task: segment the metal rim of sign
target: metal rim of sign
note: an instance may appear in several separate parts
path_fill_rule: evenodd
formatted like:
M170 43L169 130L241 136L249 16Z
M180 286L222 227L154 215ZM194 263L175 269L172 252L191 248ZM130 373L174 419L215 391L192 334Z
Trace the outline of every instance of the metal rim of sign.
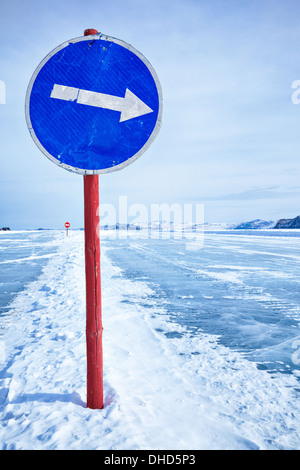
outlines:
M45 57L38 66L32 76L27 89L25 101L25 116L27 125L32 138L39 149L46 157L59 166L71 172L85 175L102 174L120 170L133 162L143 154L149 147L156 137L159 131L161 126L163 102L162 93L162 89L157 75L154 69L148 60L142 54L129 44L119 39L108 36L98 32L97 34L75 38L65 42L58 46ZM33 128L31 121L29 108L31 92L36 78L39 72L50 58L62 49L66 47L70 44L87 40L91 41L91 39L98 40L100 39L113 42L127 49L136 55L148 68L155 82L158 94L159 104L159 110L156 123L154 128L146 143L144 145L137 153L125 161L115 166L108 168L97 170L88 170L70 166L61 162L46 150L37 137Z

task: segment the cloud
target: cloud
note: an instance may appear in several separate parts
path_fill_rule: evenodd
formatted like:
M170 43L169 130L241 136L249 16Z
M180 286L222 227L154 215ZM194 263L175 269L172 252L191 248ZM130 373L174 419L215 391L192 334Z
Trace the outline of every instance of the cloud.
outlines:
M284 190L278 187L274 186L275 187L260 188L249 190L243 192L227 194L216 197L209 197L204 200L219 200L228 201L233 200L231 201L238 200L242 201L245 200L257 200L268 199L289 198L293 195L298 194L300 195L300 188L298 187L296 191Z

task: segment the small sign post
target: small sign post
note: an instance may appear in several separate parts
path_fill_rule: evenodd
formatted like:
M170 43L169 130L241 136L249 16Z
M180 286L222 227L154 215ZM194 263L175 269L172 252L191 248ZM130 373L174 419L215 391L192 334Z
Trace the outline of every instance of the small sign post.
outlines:
M151 65L144 56L130 45L121 40L104 35L93 29L89 29L84 31L84 36L70 40L60 45L46 56L36 69L28 85L25 107L27 126L34 141L40 150L52 161L64 169L84 176L85 271L86 281L86 340L87 362L87 408L101 409L103 405L103 366L100 263L99 214L99 174L120 170L134 161L145 152L157 135L161 125L162 107L162 90L157 76Z
M66 236L68 236L68 230L70 226L70 223L68 222L65 223L66 232Z

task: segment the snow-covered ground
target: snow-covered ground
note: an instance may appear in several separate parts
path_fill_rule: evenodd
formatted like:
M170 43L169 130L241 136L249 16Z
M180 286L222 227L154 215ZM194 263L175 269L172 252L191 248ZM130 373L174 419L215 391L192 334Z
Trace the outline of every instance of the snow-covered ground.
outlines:
M1 317L0 356L0 449L116 449L120 450L155 449L300 449L300 409L298 372L296 367L293 374L275 373L258 368L254 360L247 360L242 353L221 343L218 336L197 328L196 334L182 321L178 323L171 318L159 291L148 280L127 275L110 256L113 247L121 252L124 247L116 245L104 231L101 235L102 299L103 310L104 388L105 402L103 411L86 409L85 299L83 232L70 232L68 237L61 231L56 236L57 251L51 255L40 276L15 298L8 312ZM228 271L234 286L244 290L237 260L232 258L235 269L231 266ZM270 240L261 241L257 250L260 254L272 252ZM223 245L224 250L237 244L235 239L225 238ZM211 250L220 250L220 241L211 236ZM211 275L218 283L218 265L210 266ZM243 256L248 249L238 246L235 251ZM132 249L145 251L145 247L132 243ZM297 254L285 254L293 259ZM212 296L204 292L203 298ZM256 290L253 294L264 294ZM262 276L268 275L258 270Z

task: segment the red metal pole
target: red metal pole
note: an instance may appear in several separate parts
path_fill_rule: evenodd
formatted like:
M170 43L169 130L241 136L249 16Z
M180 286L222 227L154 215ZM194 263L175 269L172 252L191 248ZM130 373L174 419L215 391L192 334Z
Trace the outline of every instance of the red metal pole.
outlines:
M99 179L98 175L84 175L84 209L85 231L85 260L86 282L86 339L87 361L87 407L94 409L103 409L103 376L102 325L101 298L101 271L100 266L99 207ZM85 36L98 33L96 29L87 29L83 32Z
M102 334L101 295L100 258L99 219L99 180L98 175L84 175L84 210L85 232L85 260L86 282L86 339L87 361L87 408L99 409L103 408L103 367Z

